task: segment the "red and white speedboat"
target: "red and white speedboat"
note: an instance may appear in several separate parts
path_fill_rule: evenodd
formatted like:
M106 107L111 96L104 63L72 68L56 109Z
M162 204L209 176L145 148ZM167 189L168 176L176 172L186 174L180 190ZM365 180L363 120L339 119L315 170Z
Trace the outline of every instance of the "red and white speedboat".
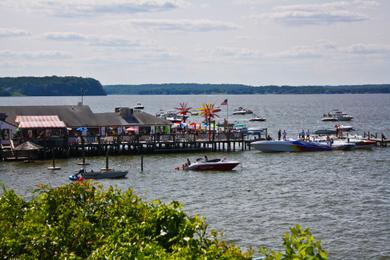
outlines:
M195 161L196 162L190 163L186 163L184 167L183 168L184 170L205 171L229 171L233 170L236 166L240 164L240 162L238 161L232 161L224 159L215 159L209 160L200 158Z

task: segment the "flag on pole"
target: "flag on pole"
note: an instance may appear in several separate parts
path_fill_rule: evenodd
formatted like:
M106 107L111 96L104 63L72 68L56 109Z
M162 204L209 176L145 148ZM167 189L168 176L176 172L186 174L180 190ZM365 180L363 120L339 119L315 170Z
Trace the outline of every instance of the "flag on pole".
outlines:
M228 105L228 99L226 99L220 104L223 105Z

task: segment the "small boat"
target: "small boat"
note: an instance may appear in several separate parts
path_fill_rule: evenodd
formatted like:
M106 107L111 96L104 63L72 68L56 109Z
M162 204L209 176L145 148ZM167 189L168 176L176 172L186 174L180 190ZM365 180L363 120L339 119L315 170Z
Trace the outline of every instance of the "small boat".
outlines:
M144 107L139 101L133 108L133 109L138 110L143 110L144 108Z
M253 114L253 111L249 109L246 109L242 107L238 107L240 108L235 109L233 113L233 115L242 115L249 114Z
M232 161L224 159L216 159L208 160L207 157L205 159L201 158L197 159L196 161L192 163L188 160L187 161L182 167L184 170L203 171L229 171L233 170L236 166L240 164L240 162L238 161Z
M354 128L352 126L346 125L339 125L338 128L343 131L345 132L354 131Z
M255 114L254 113L254 117L250 119L249 120L249 121L256 122L261 122L266 121L266 119Z
M353 143L355 144L355 148L358 149L371 149L376 146L376 141L367 139L358 138L354 137L356 138L348 138L348 142Z
M320 119L323 121L350 121L354 118L353 117L346 113L344 113L338 110L334 110L332 111L327 113L323 115L324 116Z
M263 152L304 152L325 151L331 151L332 149L330 144L326 143L316 142L297 140L268 140L266 141L256 141L249 144L254 148Z
M332 150L351 150L356 148L356 144L354 143L348 142L344 140L336 140L331 143Z
M336 130L334 129L318 129L320 130L316 130L314 133L314 134L319 135L334 135L336 134Z
M95 172L93 170L89 171L87 171L83 168L77 173L73 175L69 176L69 180L76 181L76 180L85 179L96 179L115 178L123 178L127 175L128 171L118 171L109 169L109 170L102 169L101 171Z

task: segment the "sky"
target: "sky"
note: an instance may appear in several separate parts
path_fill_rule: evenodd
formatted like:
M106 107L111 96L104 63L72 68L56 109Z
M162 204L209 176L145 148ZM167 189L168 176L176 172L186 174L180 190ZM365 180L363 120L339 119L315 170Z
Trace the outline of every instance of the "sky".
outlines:
M338 1L298 0L84 0L0 0L0 77L13 76L71 76L92 77L104 84L183 83L236 83L254 85L322 85L390 83L390 0L342 0Z

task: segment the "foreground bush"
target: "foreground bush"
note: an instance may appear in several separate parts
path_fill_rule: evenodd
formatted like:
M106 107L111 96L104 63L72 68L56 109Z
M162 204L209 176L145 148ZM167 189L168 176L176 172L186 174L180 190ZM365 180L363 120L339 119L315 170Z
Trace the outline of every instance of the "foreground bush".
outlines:
M61 258L81 259L88 258L95 259L99 258L164 259L251 259L253 251L243 251L231 244L226 243L219 238L216 232L207 233L207 226L202 218L197 216L189 217L183 212L180 204L176 202L165 204L156 201L148 203L144 202L130 190L125 192L112 188L105 190L88 182L65 185L57 188L42 187L37 191L38 195L30 201L25 201L10 190L5 190L0 200L0 255L4 258L38 258L42 259ZM261 251L269 259L287 259L275 252L268 250ZM316 257L313 253L314 259L326 259ZM313 252L319 252L316 248Z

